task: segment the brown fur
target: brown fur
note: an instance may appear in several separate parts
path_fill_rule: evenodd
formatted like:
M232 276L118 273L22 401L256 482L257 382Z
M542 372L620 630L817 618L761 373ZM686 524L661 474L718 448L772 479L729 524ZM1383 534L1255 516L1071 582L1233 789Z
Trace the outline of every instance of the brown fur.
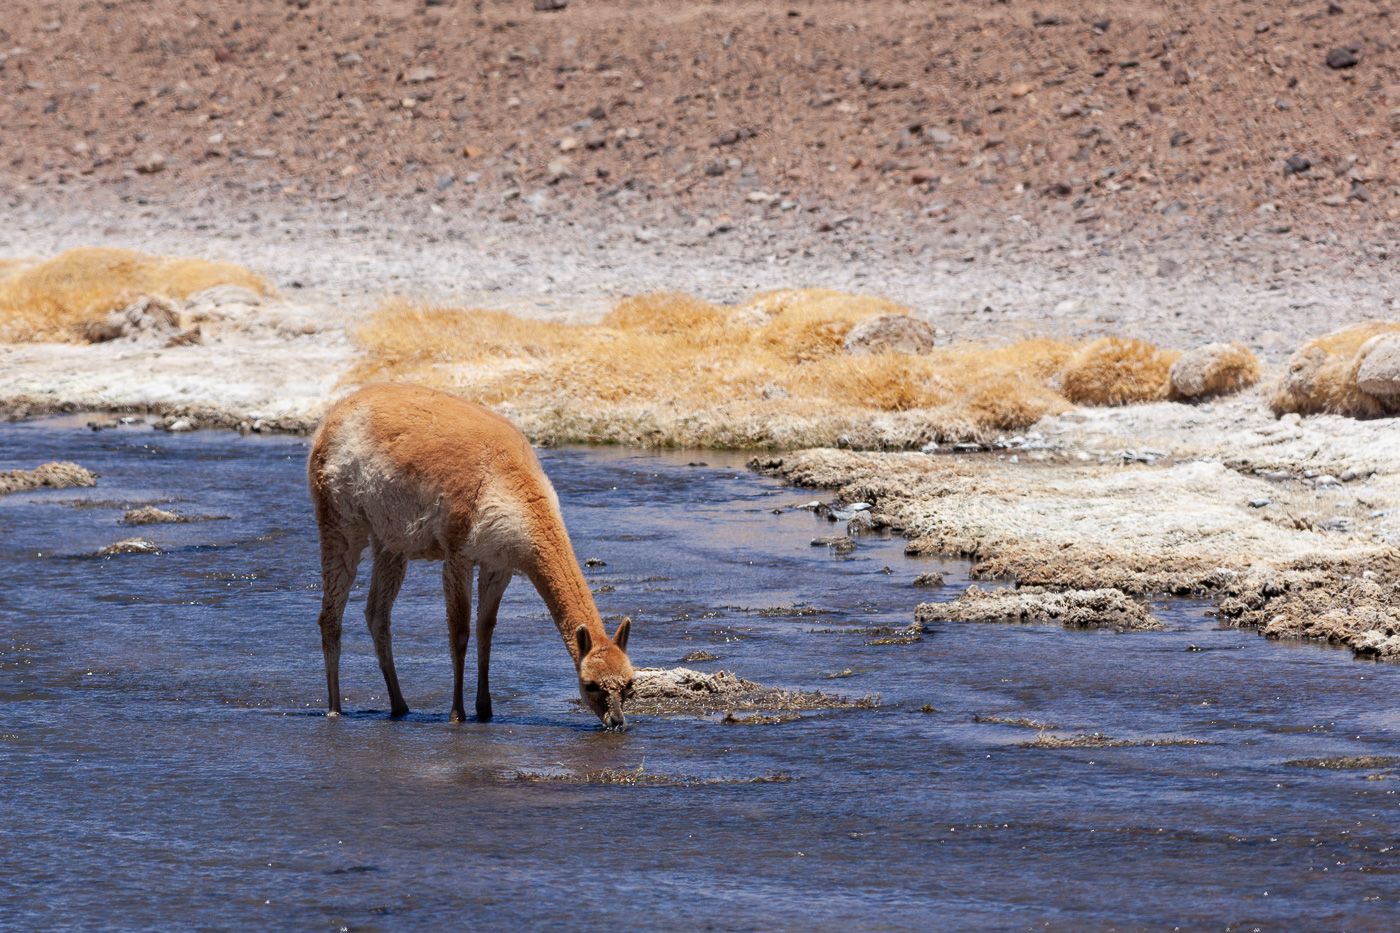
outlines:
M363 549L372 545L374 567L366 614L396 716L408 712L394 670L390 640L390 610L410 559L441 559L454 669L453 720L465 720L462 696L463 664L468 641L472 568L479 566L477 714L483 722L491 717L488 677L490 642L501 597L515 570L527 576L540 592L575 663L582 700L611 728L624 725L622 706L631 689L632 669L625 650L630 625L627 619L609 639L568 537L553 489L525 437L504 418L447 393L412 385L370 385L334 405L314 438L308 464L309 482L321 537L323 584L321 624L331 714L339 713L338 662L342 611Z

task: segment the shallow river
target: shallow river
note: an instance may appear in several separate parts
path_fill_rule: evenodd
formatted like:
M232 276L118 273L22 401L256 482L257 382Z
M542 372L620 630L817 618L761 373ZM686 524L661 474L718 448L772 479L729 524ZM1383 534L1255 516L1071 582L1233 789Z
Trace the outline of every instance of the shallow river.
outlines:
M815 496L748 473L736 457L575 449L544 452L580 556L607 562L589 570L604 616L633 615L632 657L638 665L671 666L701 648L719 660L686 665L777 685L882 697L879 708L834 710L775 725L734 725L712 718L634 717L626 734L607 734L577 708L570 661L536 594L517 578L502 609L493 659L496 721L448 724L450 673L438 567L414 564L396 610L395 653L412 715L392 723L368 635L360 620L366 567L346 617L345 718L324 718L315 535L304 487L305 439L160 434L140 426L93 434L73 419L0 426L0 469L71 458L102 474L96 489L31 492L0 499L0 928L267 927L378 929L535 925L719 928L1141 927L1394 928L1400 924L1400 781L1393 767L1329 770L1285 764L1298 759L1400 751L1400 667L1358 664L1348 654L1220 629L1191 604L1162 606L1167 631L1120 635L1037 626L940 624L916 643L873 645L864 628L908 624L919 598L951 599L966 580L962 565L904 558L899 540L868 540L848 559L808 544L834 527L794 506ZM1059 749L1023 746L1041 733L987 717L1049 722L1060 736L1098 732L1116 739L1192 739L1208 744ZM227 520L124 528L120 505L155 501ZM93 559L98 548L139 533L165 552ZM662 787L582 783L592 772L638 770ZM914 575L940 568L949 579L941 591L912 589ZM800 605L820 614L758 613Z

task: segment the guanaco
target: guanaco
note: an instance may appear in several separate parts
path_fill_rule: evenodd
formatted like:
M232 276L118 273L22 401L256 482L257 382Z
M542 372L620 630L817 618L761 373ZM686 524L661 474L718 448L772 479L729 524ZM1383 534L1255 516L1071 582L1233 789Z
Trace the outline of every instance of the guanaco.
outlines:
M323 589L319 620L331 716L340 715L339 664L343 612L365 546L372 548L373 567L365 614L396 719L409 712L396 675L391 648L391 610L410 560L440 560L454 676L451 720L466 721L463 699L464 662L469 640L472 571L478 566L476 718L484 723L493 717L488 677L491 640L501 599L516 570L530 579L542 597L574 662L581 698L609 730L625 727L623 705L632 693L633 669L626 653L631 620L624 618L613 636L609 638L566 531L555 492L525 436L505 418L455 396L419 385L370 385L334 404L314 437L308 463L309 483L319 528Z

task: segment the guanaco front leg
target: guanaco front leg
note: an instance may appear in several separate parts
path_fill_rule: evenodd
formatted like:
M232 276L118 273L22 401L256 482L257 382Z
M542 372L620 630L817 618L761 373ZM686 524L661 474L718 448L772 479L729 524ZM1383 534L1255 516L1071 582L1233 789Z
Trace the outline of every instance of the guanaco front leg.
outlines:
M449 559L444 562L443 580L453 671L453 691L450 721L460 723L466 721L463 696L465 659L470 637L472 563L464 559Z
M479 602L477 620L478 683L476 701L477 718L479 722L489 722L493 716L489 685L489 666L492 637L497 618L497 614L504 592L512 577L512 571L508 568L489 568L482 566L479 579Z
M368 538L362 531L343 528L323 528L321 538L322 590L322 604L319 619L328 694L328 714L335 717L341 715L341 698L338 673L340 655L343 614L362 554Z
M391 609L405 576L407 564L406 557L379 547L377 543L374 549L371 583L366 606L366 619L391 701L391 717L398 718L407 714L409 709L402 695L393 662L391 640Z

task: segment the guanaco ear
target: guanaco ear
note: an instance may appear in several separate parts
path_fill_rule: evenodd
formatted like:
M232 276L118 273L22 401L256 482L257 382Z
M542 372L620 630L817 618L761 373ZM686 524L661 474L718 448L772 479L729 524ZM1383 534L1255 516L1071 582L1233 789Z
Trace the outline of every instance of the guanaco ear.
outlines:
M576 630L575 636L578 649L580 662L590 653L592 643L590 634L586 627L580 625Z
M624 616L612 639L617 649L625 651L630 633L630 626L631 622L630 617Z

